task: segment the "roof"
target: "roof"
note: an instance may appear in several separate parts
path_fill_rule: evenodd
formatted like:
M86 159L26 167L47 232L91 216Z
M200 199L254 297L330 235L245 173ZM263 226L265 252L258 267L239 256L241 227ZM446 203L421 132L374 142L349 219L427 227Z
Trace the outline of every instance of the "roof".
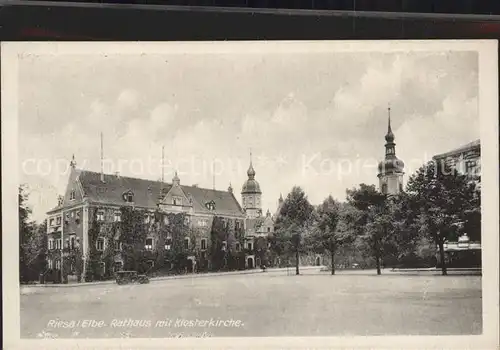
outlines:
M134 205L153 209L157 208L160 198L167 194L172 187L172 184L157 181L114 175L104 174L104 182L101 181L101 173L83 170L81 170L78 178L83 190L85 196L89 202L106 204L111 205L124 205L125 203L123 196L126 192L133 191ZM232 193L228 191L213 190L190 186L185 186L181 184L180 187L187 196L191 196L193 200L193 206L196 213L209 213L214 214L204 205L212 200L215 204L215 213L223 215L240 216L244 215L240 205ZM163 196L159 195L163 192Z
M473 141L466 144L462 146L447 152L436 155L432 158L445 158L447 157L456 155L473 149L480 148L480 139Z

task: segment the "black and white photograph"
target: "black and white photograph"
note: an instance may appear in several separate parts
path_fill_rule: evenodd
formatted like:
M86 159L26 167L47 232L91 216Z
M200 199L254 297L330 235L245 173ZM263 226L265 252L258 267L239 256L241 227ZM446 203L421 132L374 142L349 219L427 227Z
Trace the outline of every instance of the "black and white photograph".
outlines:
M4 315L16 320L9 325L18 344L81 344L124 344L170 346L189 340L193 346L216 348L238 341L247 347L267 338L272 346L318 346L317 339L335 339L337 345L383 346L392 338L391 345L408 348L423 340L426 348L491 348L498 339L498 117L497 42L490 41L277 42L131 43L2 43L2 169L3 253Z

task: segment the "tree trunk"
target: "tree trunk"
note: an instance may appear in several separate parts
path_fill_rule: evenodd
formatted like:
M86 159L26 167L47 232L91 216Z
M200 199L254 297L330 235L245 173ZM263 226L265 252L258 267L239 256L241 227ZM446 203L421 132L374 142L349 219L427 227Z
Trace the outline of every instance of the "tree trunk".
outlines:
M445 255L444 248L443 243L444 245L443 239L439 238L439 242L438 242L440 258L442 274L443 276L447 275L447 271L445 259Z
M380 258L378 248L375 253L375 254L376 263L377 275L381 275Z
M331 253L331 275L335 275L335 250L332 250Z
M296 275L299 275L299 250L297 246L296 253Z

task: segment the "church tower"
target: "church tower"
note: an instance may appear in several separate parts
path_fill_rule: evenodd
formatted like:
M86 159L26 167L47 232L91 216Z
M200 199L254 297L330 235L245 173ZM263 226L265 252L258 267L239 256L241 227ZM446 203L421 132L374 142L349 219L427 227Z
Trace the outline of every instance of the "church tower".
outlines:
M246 214L247 218L256 218L262 216L261 202L261 198L262 192L261 192L259 183L255 179L255 171L252 164L252 160L250 158L250 164L249 168L247 172L248 178L243 185L242 192L241 191L242 196L243 208Z
M385 159L378 164L379 191L385 194L394 195L403 191L404 162L396 157L395 146L394 142L395 138L391 128L391 124L390 107L388 109L388 131L385 137L386 142L385 147Z

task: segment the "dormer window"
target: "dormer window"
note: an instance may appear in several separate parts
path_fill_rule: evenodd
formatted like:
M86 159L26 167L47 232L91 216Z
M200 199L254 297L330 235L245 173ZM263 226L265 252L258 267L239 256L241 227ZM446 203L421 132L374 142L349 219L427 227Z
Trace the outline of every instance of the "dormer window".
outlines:
M125 202L132 203L133 203L133 192L131 191L127 191L129 192L124 193L123 197L125 201Z
M215 202L213 201L209 201L211 202L207 202L206 205L207 209L211 211L214 211L215 209Z
M76 192L75 190L71 190L70 195L70 200L75 200L76 198Z

